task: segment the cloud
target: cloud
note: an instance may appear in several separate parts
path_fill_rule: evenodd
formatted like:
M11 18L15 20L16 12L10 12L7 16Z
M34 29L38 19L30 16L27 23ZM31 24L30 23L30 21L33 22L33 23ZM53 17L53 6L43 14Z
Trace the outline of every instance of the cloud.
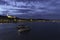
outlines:
M15 0L13 1L13 0L6 0L4 1L4 0L1 0L1 2L0 2L1 4L0 4L0 12L2 12L2 11L7 11L8 10L10 15L11 14L11 15L15 15L15 14L17 15L19 14L22 15L23 13L24 15L33 15L34 16L35 15L36 16L36 13L37 15L41 15L42 14L42 15L47 15L47 14L57 14L60 15L59 13L60 13L60 0L30 0L28 1L28 0ZM31 1L29 2L29 1ZM25 1L25 2L24 1ZM5 5L6 4L6 5ZM13 13L13 14L12 14Z
M0 5L7 4L7 2L2 0L0 0Z
M23 2L30 1L28 2L32 1L34 2L35 1L46 1L46 2L51 0L14 0L16 1L20 2L18 1L25 1Z

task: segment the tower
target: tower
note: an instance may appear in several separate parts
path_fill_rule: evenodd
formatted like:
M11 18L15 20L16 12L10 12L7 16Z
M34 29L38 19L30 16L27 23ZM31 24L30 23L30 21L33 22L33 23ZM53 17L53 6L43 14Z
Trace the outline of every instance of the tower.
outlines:
M8 16L8 13L5 15Z

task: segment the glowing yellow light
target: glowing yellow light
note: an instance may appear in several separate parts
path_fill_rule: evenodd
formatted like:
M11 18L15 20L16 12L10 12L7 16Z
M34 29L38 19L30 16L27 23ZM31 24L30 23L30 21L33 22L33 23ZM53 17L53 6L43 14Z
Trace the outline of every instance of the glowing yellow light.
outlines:
M6 16L9 18L15 18L15 16Z
M32 19L29 20L32 21Z
M7 16L9 18L13 18L11 16Z
M13 20L16 21L16 19Z

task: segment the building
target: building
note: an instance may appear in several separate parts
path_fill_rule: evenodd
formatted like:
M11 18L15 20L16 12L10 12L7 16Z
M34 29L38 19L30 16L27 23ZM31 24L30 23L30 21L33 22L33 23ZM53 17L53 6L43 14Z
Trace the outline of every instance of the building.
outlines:
M11 16L7 14L7 17L10 18L17 18L15 16Z

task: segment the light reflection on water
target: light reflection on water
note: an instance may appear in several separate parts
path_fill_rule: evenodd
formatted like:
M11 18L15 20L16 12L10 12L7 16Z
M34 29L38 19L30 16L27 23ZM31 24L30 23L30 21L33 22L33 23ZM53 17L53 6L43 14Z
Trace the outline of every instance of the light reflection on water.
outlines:
M39 22L34 22L32 23L14 23L4 24L0 24L0 40L35 40L39 39L40 40L45 40L43 39L48 40L46 39L50 40L55 39L60 39L59 35L60 37L60 23L52 23L46 22L48 23L43 22L45 23ZM21 25L24 24L22 25L26 25L30 27L31 27L31 31L27 33L20 33L20 35L17 31L17 28L16 28L19 24Z

